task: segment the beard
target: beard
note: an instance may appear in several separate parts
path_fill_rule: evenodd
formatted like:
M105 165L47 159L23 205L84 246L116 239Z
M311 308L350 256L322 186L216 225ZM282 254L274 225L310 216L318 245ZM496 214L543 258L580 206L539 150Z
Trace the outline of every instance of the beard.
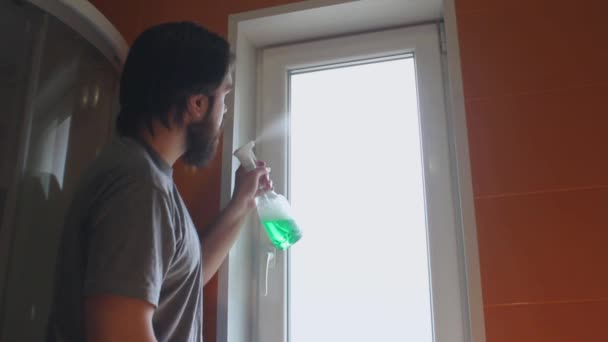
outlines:
M219 130L214 129L215 125L210 121L211 115L207 115L203 121L198 123L190 123L187 128L186 137L186 151L182 157L184 162L188 165L195 167L202 167L207 165L213 158L217 149L223 126L223 121Z

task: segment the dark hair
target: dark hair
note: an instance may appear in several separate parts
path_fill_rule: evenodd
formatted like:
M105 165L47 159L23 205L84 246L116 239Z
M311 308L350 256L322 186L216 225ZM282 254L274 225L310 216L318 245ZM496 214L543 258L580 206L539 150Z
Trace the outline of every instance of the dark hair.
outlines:
M168 128L172 119L178 124L182 124L189 97L196 94L202 94L210 97L210 106L214 99L210 96L221 84L230 69L232 61L229 45L225 39L197 24L189 22L159 24L150 28L139 35L130 49L122 74L120 84L120 109L116 125L119 135L135 136L142 127L151 129L152 120L158 120ZM170 118L171 109L175 109L175 116Z

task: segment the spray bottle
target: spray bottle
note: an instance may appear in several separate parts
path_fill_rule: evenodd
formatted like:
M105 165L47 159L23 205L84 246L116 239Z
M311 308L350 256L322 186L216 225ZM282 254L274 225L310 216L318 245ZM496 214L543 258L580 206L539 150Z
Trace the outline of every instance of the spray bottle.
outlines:
M285 197L276 193L272 190L264 193L256 198L257 211L261 222L272 244L278 249L285 250L294 244L301 238L302 234L291 213L291 208L289 203ZM251 170L255 168L257 164L257 159L253 151L255 143L252 141L237 149L234 154L246 170Z

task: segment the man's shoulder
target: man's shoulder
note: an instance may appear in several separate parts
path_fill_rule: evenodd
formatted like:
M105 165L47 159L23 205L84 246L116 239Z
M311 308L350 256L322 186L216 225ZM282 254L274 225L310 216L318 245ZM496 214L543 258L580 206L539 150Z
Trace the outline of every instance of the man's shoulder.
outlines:
M154 187L167 193L171 191L172 182L170 177L165 174L156 166L154 161L140 144L128 138L115 138L105 147L88 171L88 177L91 182L96 183L117 183L121 186L126 186L130 184L136 184Z

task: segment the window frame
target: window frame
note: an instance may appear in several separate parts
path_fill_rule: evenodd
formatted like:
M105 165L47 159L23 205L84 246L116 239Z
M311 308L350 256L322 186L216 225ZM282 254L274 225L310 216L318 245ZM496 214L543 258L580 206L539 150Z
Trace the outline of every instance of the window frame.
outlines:
M232 14L228 17L228 39L237 57L234 77L235 89L228 97L229 111L226 117L222 148L222 166L220 204L222 208L229 204L234 188L234 175L239 165L232 154L235 149L255 138L255 122L258 109L256 99L259 82L257 78L258 62L261 49L293 42L300 42L355 33L368 32L423 23L438 23L442 28L442 50L449 127L452 146L454 173L458 181L454 200L458 203L460 248L458 258L463 270L465 288L462 295L462 310L465 321L463 326L455 326L455 336L464 335L466 341L485 342L485 324L478 241L470 158L457 19L455 0L401 1L389 1L380 6L374 1L330 0L308 0L273 7ZM254 320L257 288L251 277L254 267L254 242L252 225L258 220L252 214L218 273L218 287L216 315L217 342L248 342L254 340Z
M260 106L256 119L257 134L274 122L284 122L284 131L288 129L289 120L282 120L282 115L289 112L289 73L294 70L313 68L321 65L345 63L355 60L372 59L398 55L414 54L417 76L423 166L427 216L427 234L429 242L429 253L432 315L434 341L466 341L463 329L468 319L463 312L463 304L466 300L466 289L465 272L460 262L461 248L459 230L458 202L455 196L455 190L458 180L454 172L453 154L446 110L440 43L440 30L437 24L423 25L348 36L264 49L261 53L258 96ZM257 285L254 331L255 341L288 342L288 264L289 252L275 252L267 241L262 229L255 229L256 268L253 274ZM289 197L288 176L288 158L289 143L287 134L283 134L271 144L260 142L256 151L259 158L268 162L273 169L272 176L277 190ZM270 276L266 284L268 253L274 254ZM281 322L280 327L276 328L277 322ZM268 295L264 295L268 285Z

